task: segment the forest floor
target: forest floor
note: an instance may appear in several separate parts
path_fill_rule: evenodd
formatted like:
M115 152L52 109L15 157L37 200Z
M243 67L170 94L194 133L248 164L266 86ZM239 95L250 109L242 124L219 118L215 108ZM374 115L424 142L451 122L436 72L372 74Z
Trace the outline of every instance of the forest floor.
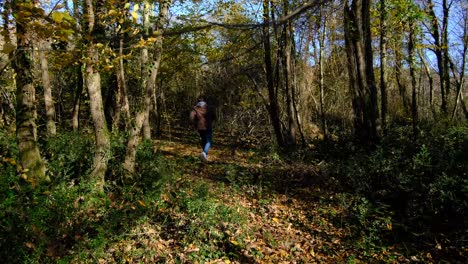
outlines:
M405 252L404 245L387 245L355 223L350 221L348 196L323 189L320 183L320 177L324 177L320 171L320 164L311 165L298 162L285 162L274 156L264 156L254 149L233 149L228 139L215 133L213 146L209 154L209 163L204 163L199 160L200 149L197 136L192 133L183 133L161 140L155 140L155 146L160 153L174 165L178 175L175 185L169 187L161 198L167 205L159 211L167 217L163 227L148 226L133 232L150 235L138 236L125 242L127 249L142 247L153 250L152 256L138 257L139 261L175 263L374 263L394 263L430 261L432 257L429 253L421 252L417 255L407 255L410 251ZM381 227L376 227L388 232L392 230L391 222ZM125 258L130 261L135 259L129 253ZM203 203L196 202L197 197L202 197ZM180 199L190 199L181 203Z
M2 184L6 199L0 204L4 210L0 210L0 258L3 263L278 263L467 263L468 251L463 239L464 229L460 228L461 236L429 230L416 231L403 222L396 209L382 203L375 202L344 185L340 176L334 169L342 162L335 156L358 155L353 151L345 153L319 141L305 149L282 154L271 148L262 148L252 139L241 139L215 131L213 146L209 154L209 162L202 162L199 157L201 150L197 133L188 129L175 129L160 139L142 142L138 154L138 173L131 178L108 178L105 193L90 192L94 187L91 183L65 177L53 185L29 191L15 191L28 186L24 181ZM82 152L66 152L55 158L59 163L54 163L60 172L72 168L79 171L82 159L86 159L88 150L84 147ZM55 143L60 151L70 146L82 147L81 138L65 137ZM116 139L114 143L116 158L111 163L111 175L119 175L119 158L124 149ZM3 166L10 171L10 179L18 179L14 159L2 158ZM72 163L65 163L60 157L71 157ZM354 173L366 173L356 165Z

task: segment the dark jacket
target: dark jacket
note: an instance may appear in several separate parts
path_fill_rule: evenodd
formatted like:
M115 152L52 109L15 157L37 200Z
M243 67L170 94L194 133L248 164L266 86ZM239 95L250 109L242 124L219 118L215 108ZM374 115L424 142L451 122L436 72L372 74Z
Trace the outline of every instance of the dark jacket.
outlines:
M215 116L214 112L205 102L201 101L194 107L190 114L190 119L194 127L198 130L205 130L212 129L212 124L215 118Z

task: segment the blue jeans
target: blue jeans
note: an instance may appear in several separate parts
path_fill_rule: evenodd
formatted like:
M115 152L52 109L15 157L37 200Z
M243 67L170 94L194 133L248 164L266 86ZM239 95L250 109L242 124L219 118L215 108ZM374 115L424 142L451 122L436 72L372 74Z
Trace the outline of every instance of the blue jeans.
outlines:
M208 152L211 146L212 142L212 136L213 132L212 129L209 129L205 130L198 130L201 139L200 143L204 153L205 151L205 154L208 154Z

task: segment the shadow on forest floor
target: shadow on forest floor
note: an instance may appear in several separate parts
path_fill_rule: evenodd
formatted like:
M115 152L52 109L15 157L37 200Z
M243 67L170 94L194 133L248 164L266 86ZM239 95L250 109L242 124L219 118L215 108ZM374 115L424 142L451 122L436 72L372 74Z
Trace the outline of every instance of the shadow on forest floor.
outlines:
M345 193L335 192L332 185L333 181L322 169L322 161L307 164L300 161L285 161L273 154L265 155L255 149L241 148L233 150L232 145L233 140L228 138L226 134L215 134L213 147L210 151L208 163L202 163L198 157L201 149L198 145L198 134L189 130L185 133L180 131L168 137L155 141L156 148L182 171L183 176L194 181L201 180L212 182L215 188L220 184L225 184L233 189L229 199L242 202L251 214L250 222L258 227L259 232L254 241L263 241L267 246L260 250L263 255L270 255L273 262L284 260L281 255L287 256L291 259L308 262L351 262L355 261L374 262L398 262L425 261L432 262L445 257L442 251L427 251L414 247L414 244L397 240L395 232L397 223L393 223L388 211L379 212L365 201ZM359 210L374 210L375 215L365 213ZM452 259L455 263L464 256ZM276 242L265 243L269 239Z

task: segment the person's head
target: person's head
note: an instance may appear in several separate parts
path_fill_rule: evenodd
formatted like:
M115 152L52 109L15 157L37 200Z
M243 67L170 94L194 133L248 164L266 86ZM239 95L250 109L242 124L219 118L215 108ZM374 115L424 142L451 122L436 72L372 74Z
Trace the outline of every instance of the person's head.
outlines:
M199 96L197 99L197 102L202 102L203 101L204 103L205 99L203 96Z

